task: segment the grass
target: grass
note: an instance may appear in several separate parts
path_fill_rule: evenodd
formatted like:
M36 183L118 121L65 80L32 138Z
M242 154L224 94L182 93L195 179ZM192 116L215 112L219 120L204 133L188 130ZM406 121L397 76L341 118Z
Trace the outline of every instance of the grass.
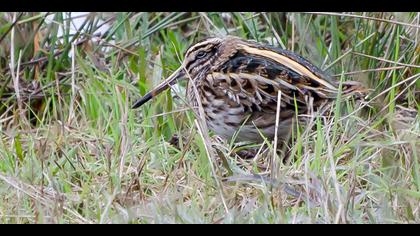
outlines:
M420 13L115 13L95 14L79 18L80 22L76 30L70 30L76 18L64 13L0 13L0 177L0 223L420 223L420 176L420 124L418 115L420 96L420 33ZM251 160L229 157L236 145L203 132L193 114L184 102L184 83L177 87L179 91L167 91L138 110L129 109L132 103L178 67L188 45L204 37L228 34L234 35L296 51L340 80L358 80L370 89L369 96L362 102L340 99L330 108L335 114L314 117L293 136L297 139L285 164L278 157L259 155ZM174 134L179 137L179 150L169 143ZM260 150L269 154L273 150Z

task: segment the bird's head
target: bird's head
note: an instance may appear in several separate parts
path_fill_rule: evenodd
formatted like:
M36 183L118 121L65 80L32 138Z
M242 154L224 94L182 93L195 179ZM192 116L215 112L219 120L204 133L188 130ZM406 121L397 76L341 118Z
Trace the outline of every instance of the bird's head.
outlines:
M140 99L136 101L132 107L133 109L139 107L171 86L182 80L190 78L193 80L203 78L203 77L198 74L204 73L216 65L221 64L228 59L235 51L235 45L240 39L236 37L228 36L223 38L217 37L206 38L190 46L185 53L184 59L180 67L162 82Z

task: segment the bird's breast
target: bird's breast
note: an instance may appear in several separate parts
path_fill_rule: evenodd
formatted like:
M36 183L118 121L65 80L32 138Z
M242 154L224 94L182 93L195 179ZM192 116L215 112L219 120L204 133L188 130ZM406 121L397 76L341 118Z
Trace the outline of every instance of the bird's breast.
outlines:
M239 102L235 101L235 95L229 91L214 86L208 81L201 81L197 83L189 81L187 88L187 97L189 102L193 107L198 108L200 102L204 111L204 113L206 122L210 130L211 130L216 134L226 139L230 139L240 126L244 115L244 107ZM196 114L200 114L197 111Z

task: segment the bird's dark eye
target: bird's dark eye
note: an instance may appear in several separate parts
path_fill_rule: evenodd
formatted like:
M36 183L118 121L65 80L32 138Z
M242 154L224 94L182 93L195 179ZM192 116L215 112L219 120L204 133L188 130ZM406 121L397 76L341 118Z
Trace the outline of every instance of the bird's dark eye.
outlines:
M199 59L204 58L206 56L206 52L202 51L200 51L196 54L196 58Z

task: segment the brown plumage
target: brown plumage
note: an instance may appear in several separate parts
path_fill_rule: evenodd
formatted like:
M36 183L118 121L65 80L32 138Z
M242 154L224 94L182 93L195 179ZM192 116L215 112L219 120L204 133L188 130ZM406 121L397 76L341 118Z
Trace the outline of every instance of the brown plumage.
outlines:
M244 40L238 37L229 36L222 38L214 37L203 40L191 46L187 51L182 65L171 76L134 104L132 108L137 108L181 79L189 79L187 90L187 96L191 105L197 107L200 100L208 127L216 134L229 140L240 129L236 141L245 141L258 142L262 140L260 132L270 139L274 139L278 92L281 91L280 116L278 130L278 137L280 141L290 133L296 110L298 115L305 114L310 110L316 110L324 104L334 101L339 93L339 83L302 57L292 52ZM361 94L363 90L359 83L350 81L343 83L342 90L344 97L354 94ZM200 95L200 99L195 98L196 94ZM193 90L197 88L197 93Z

